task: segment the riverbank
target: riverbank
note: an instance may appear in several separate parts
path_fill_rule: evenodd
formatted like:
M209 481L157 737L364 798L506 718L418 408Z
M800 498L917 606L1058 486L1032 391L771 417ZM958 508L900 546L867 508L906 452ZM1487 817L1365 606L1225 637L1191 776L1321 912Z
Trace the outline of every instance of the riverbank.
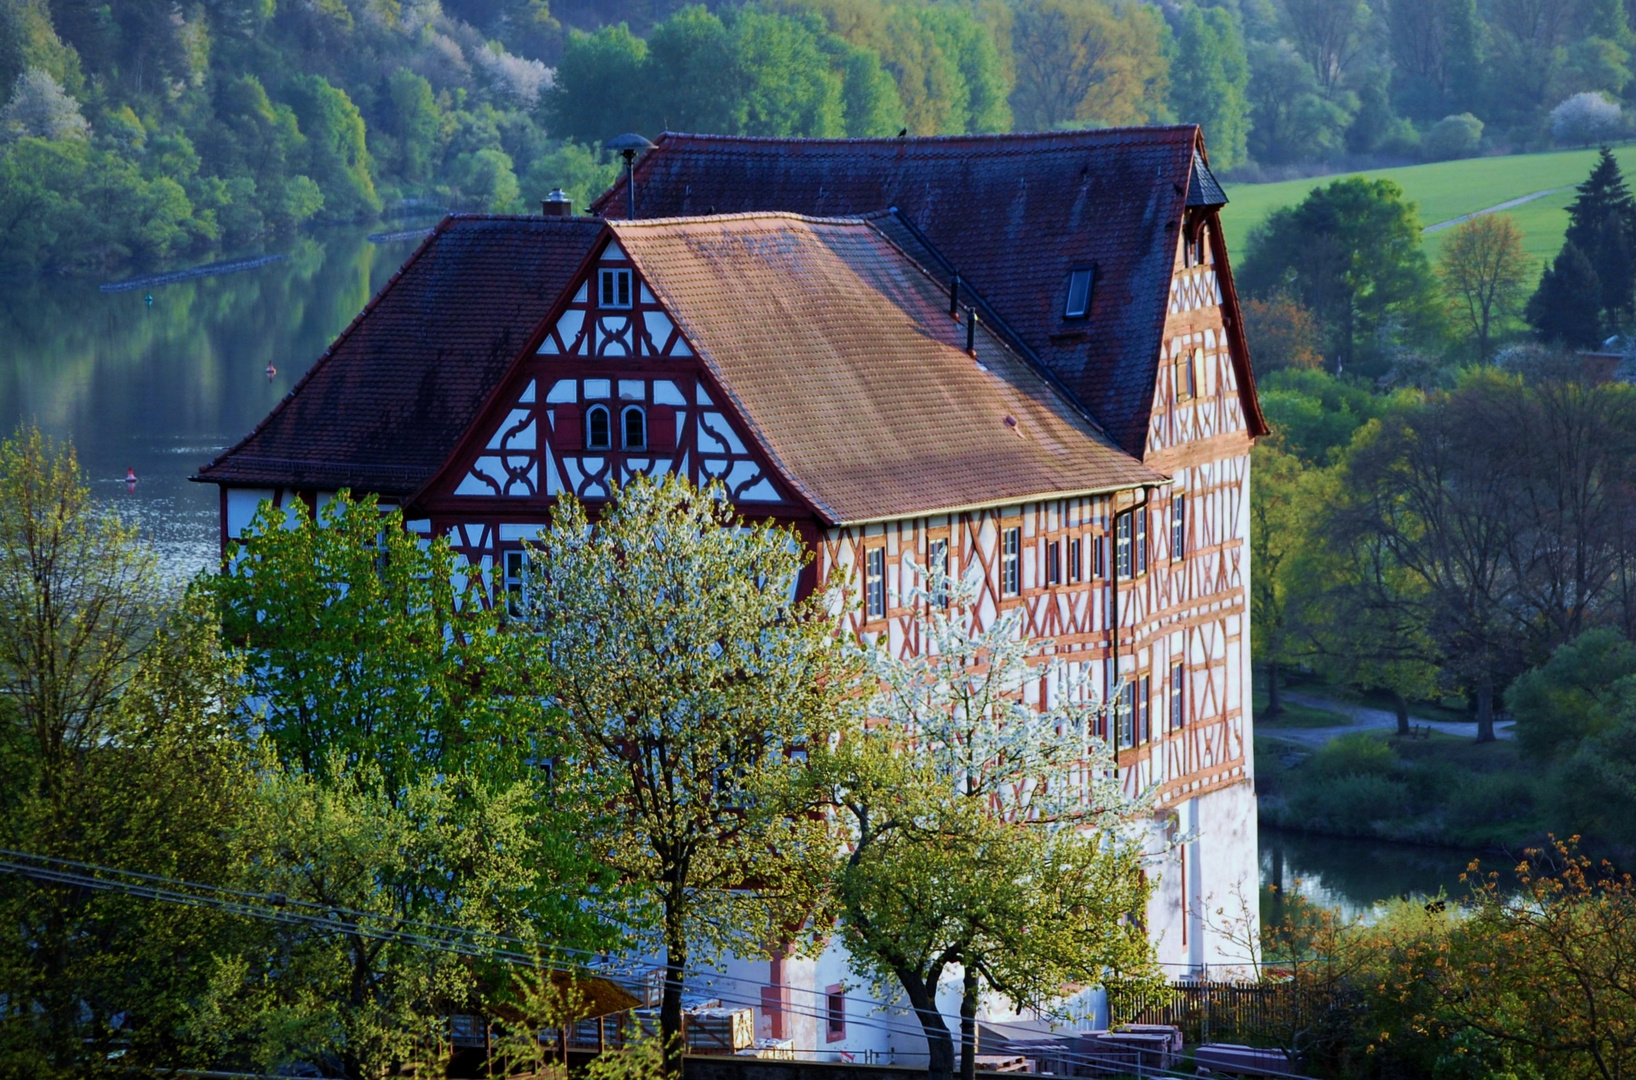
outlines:
M1255 742L1257 784L1262 822L1278 828L1404 843L1439 845L1477 853L1486 850L1515 851L1544 842L1548 833L1542 777L1521 757L1514 740L1503 737L1491 743L1475 742L1475 724L1443 717L1411 716L1419 736L1399 737L1393 715L1364 703L1327 699L1310 690L1288 694L1285 714L1258 724Z

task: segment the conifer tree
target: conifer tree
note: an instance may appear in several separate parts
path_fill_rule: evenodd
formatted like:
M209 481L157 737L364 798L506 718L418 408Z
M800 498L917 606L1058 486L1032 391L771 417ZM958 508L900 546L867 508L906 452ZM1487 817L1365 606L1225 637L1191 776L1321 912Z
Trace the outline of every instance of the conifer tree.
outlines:
M1636 204L1610 149L1603 145L1599 159L1586 181L1578 187L1578 194L1570 209L1570 222L1564 244L1575 246L1587 258L1598 280L1600 307L1603 325L1608 332L1616 332L1629 321L1636 296L1636 262L1632 258L1631 237L1636 234Z
M1528 302L1525 317L1543 339L1574 347L1594 346L1600 339L1599 321L1602 286L1589 259L1572 241L1567 241L1551 266L1543 272L1539 288Z

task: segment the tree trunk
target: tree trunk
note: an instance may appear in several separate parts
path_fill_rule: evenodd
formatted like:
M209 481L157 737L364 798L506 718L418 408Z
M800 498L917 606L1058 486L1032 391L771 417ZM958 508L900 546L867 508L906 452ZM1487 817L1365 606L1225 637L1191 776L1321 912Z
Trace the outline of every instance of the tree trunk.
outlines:
M1477 712L1478 730L1477 741L1481 743L1495 741L1493 706L1493 686L1485 679L1477 690Z
M679 912L667 912L665 919L665 975L660 1010L660 1029L663 1057L664 1076L678 1080L682 1076L684 1045L682 1027L682 999L683 977L687 960L688 950L684 927Z
M1397 724L1397 735L1407 737L1410 733L1410 725L1407 699L1395 689L1392 692Z
M975 1080L975 1061L978 1051L978 1042L976 1024L976 1015L979 1002L979 983L975 969L969 965L965 968L961 1006L961 1049L960 1080Z
M1275 661L1269 661L1265 664L1268 695L1268 703L1265 715L1270 718L1276 716L1282 712L1282 707L1280 695L1280 665Z
M953 1080L955 1061L953 1043L947 1026L938 1010L935 999L935 986L929 991L917 977L900 972L899 977L922 1028L927 1042L928 1057L927 1080Z

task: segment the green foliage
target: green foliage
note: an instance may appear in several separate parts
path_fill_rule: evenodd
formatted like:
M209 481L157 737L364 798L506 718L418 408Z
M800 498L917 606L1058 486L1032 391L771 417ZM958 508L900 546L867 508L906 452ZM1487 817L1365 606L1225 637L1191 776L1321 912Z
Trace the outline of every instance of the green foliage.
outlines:
M1326 356L1339 373L1360 362L1364 370L1379 373L1384 366L1381 341L1400 334L1419 341L1438 331L1438 313L1428 264L1420 246L1420 225L1414 205L1404 201L1401 188L1387 180L1346 179L1313 191L1299 206L1274 212L1254 233L1238 279L1247 293L1264 296L1285 289L1322 322L1326 331Z
M1636 648L1616 630L1601 626L1557 647L1548 662L1523 674L1506 690L1506 707L1515 719L1518 742L1531 754L1545 761L1576 748L1586 737L1605 731L1620 721L1625 710L1636 704Z
M1578 246L1568 242L1542 274L1539 286L1526 304L1525 317L1541 338L1549 343L1578 348L1592 348L1602 341L1601 318L1602 286L1591 261Z
M1262 380L1259 387L1263 409L1277 434L1280 447L1307 464L1326 464L1337 450L1344 448L1364 422L1384 414L1390 400L1371 392L1364 386L1317 369L1288 369L1274 372Z
M306 172L319 186L325 198L324 209L330 217L349 218L380 211L381 204L374 188L362 116L346 93L320 76L300 76L291 81L291 104L306 139Z
M1173 112L1180 121L1200 124L1204 129L1211 152L1211 164L1217 170L1227 170L1245 161L1250 120L1247 92L1250 74L1244 42L1237 19L1229 9L1189 7L1185 10L1176 39L1176 51L1172 66L1170 97Z
M1480 145L1484 126L1482 121L1469 112L1446 116L1430 128L1422 143L1423 152L1429 160L1444 160L1471 156L1476 153Z

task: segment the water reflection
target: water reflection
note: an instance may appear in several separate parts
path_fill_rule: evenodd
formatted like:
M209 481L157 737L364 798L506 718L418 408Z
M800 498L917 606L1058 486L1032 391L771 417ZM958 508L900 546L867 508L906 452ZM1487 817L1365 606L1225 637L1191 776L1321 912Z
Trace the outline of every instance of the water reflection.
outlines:
M1474 855L1458 849L1417 846L1283 831L1262 826L1260 830L1261 885L1279 885L1286 894L1297 894L1350 918L1368 915L1377 902L1402 898L1425 899L1442 893L1452 899L1466 897L1471 889L1459 880ZM1480 853L1484 871L1508 868L1513 861L1495 853Z
M32 420L52 436L73 439L95 495L134 513L173 574L191 574L214 560L218 542L218 496L215 487L189 483L186 478L223 447L243 436L276 404L413 250L414 239L375 244L362 227L297 238L284 249L290 258L254 270L112 294L98 292L99 280L52 277L0 279L0 431L9 434L20 420ZM127 469L136 473L136 484L127 484Z

